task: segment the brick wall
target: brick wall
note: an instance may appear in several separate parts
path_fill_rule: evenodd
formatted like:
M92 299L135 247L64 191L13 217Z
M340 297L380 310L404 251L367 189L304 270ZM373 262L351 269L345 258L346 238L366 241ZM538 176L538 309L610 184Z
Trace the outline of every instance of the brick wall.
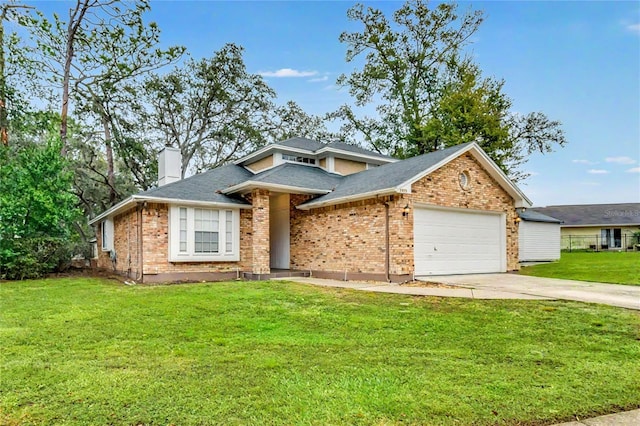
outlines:
M385 273L385 208L383 199L370 199L362 201L314 209L307 211L292 209L291 222L291 265L292 269L323 271L361 273ZM293 203L300 203L299 198L292 197Z
M269 191L262 189L256 189L252 191L251 198L253 207L252 210L253 214L252 221L252 267L251 271L255 274L266 274L270 273L270 243L269 220Z
M385 274L385 203L389 203L389 218L390 274L400 276L413 274L414 269L413 246L413 202L420 202L449 207L477 209L505 213L507 229L507 270L519 269L516 213L513 200L471 155L466 154L456 159L412 185L412 193L355 202L304 211L291 209L291 264L293 269L339 272ZM461 171L468 171L470 178L469 190L462 190L458 180ZM292 204L299 205L309 197L292 196ZM402 216L405 205L409 205L408 216Z
M420 180L412 185L412 194L406 198L414 202L422 202L446 207L465 208L505 213L506 217L507 263L507 270L519 270L518 255L518 226L516 222L517 216L513 199L484 169L470 154L465 154ZM467 190L462 189L459 183L459 174L466 170L469 174L469 186ZM406 248L398 251L395 255L400 257L407 256ZM413 223L413 207L409 213L410 223ZM413 239L413 231L407 234Z
M116 253L115 271L133 278L139 277L140 272L138 250L139 237L138 216L135 208L114 218L114 249ZM98 254L97 265L99 268L114 271L114 265L110 257L110 251L102 251L102 242L101 223L97 227L97 240Z
M168 257L168 205L164 204L149 203L142 212L143 236L143 261L145 277L144 281L154 281L153 276L158 276L158 281L166 281L184 279L189 277L180 278L182 274L190 274L194 277L206 277L202 274L228 273L233 274L238 270L243 271L251 268L252 260L252 213L250 209L240 209L240 262L169 262ZM117 255L117 272L127 274L133 278L137 278L139 274L138 259L138 228L137 213L135 208L114 218L114 244ZM108 252L101 251L101 238L100 225L97 229L98 259L98 268L112 270L112 264Z

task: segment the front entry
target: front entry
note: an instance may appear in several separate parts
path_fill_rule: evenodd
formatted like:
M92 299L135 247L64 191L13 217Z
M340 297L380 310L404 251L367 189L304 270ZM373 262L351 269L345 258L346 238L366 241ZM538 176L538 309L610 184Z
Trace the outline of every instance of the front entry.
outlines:
M270 267L273 269L289 269L290 257L290 199L289 194L279 194L270 196L270 209L269 213L270 231Z

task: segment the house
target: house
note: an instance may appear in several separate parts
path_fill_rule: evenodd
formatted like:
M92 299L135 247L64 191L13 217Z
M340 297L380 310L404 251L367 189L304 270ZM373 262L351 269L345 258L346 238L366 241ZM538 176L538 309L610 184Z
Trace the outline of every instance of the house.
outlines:
M165 148L159 155L159 187L128 197L89 222L96 226L99 250L98 267L113 269L146 283L187 280L219 280L240 277L263 279L280 270L305 271L314 276L349 280L365 279L401 282L429 275L498 272L518 269L518 209L532 204L475 142L467 143L401 161L341 142L326 144L303 138L294 138L266 146L230 164L180 180L180 153L172 148Z
M560 249L561 233L560 228L562 221L540 213L532 209L519 209L518 212L521 221L519 225L519 256L520 262L539 262L554 261L560 259L561 247Z
M619 204L560 205L532 209L536 212L554 217L562 221L561 232L562 249L621 250L633 250L636 244L640 243L637 238L632 237L634 233L640 232L640 203L623 203Z

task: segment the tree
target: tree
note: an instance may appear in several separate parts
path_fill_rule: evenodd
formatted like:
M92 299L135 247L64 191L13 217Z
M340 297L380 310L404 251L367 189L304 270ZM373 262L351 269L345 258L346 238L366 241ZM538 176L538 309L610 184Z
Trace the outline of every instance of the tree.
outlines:
M191 166L196 173L238 158L262 143L261 129L265 126L275 93L259 75L248 73L242 57L243 49L235 44L227 44L208 59L197 60L189 59L185 65L163 75L152 75L145 84L146 102L151 105L147 123L159 132L156 138L162 145L178 147L182 155L182 177Z
M127 159L134 169L142 164L136 154L147 152L125 132L132 126L126 123L126 110L137 97L135 93L136 80L150 72L178 60L184 51L183 47L171 47L165 50L158 48L160 31L155 23L145 23L143 17L150 9L148 1L140 1L127 8L121 8L121 2L113 0L78 0L75 7L71 9L68 23L55 16L52 24L42 14L32 20L31 27L44 63L56 82L62 82L62 107L60 132L63 143L61 152L64 156L68 148L67 112L70 97L76 102L75 113L94 117L93 125L101 129L101 138L104 144L108 170L106 184L109 188L111 205L117 202L124 194L120 194L116 186L114 152Z
M279 106L274 106L273 110L261 134L265 143L272 143L295 137L303 137L320 141L326 143L336 140L340 138L338 134L328 131L324 118L318 116L307 114L295 101L288 101L285 105Z
M32 81L35 74L32 64L28 59L27 55L30 51L21 41L16 32L12 32L5 36L5 22L8 21L20 23L22 16L20 12L31 9L33 7L10 2L0 5L0 144L7 146L9 142L8 129L9 111L15 112L24 110L24 103L22 94L18 91L19 81Z
M72 176L67 167L66 160L60 157L60 138L53 137L44 129L48 135L47 140L10 147L4 146L0 147L0 180L4 188L0 193L0 277L7 279L33 278L60 268L71 258L73 223L78 213L74 205L76 199L70 190Z
M471 10L459 15L456 3L441 3L431 9L423 0L409 0L393 14L392 24L379 9L357 5L348 10L348 17L363 24L362 32L342 33L339 40L348 46L346 60L350 62L364 55L364 66L349 75L341 75L337 83L348 87L357 108L376 102L377 117L360 117L350 106L344 106L330 116L344 120L343 131L361 136L375 150L402 158L425 153L467 141L478 141L494 160L515 179L523 176L516 169L526 160L525 153L550 151L555 144L562 145L566 142L559 122L550 120L541 112L519 116L509 112L512 102L502 91L504 82L482 78L479 68L464 56L464 48L483 21L483 12Z

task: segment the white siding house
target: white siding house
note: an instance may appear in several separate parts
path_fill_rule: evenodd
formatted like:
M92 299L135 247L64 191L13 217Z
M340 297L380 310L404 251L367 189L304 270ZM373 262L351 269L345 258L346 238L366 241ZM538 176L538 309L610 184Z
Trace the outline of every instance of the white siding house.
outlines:
M529 262L554 261L560 259L560 242L561 244L560 227L561 221L557 219L529 210L519 212L520 219L519 230L519 258L520 262Z

